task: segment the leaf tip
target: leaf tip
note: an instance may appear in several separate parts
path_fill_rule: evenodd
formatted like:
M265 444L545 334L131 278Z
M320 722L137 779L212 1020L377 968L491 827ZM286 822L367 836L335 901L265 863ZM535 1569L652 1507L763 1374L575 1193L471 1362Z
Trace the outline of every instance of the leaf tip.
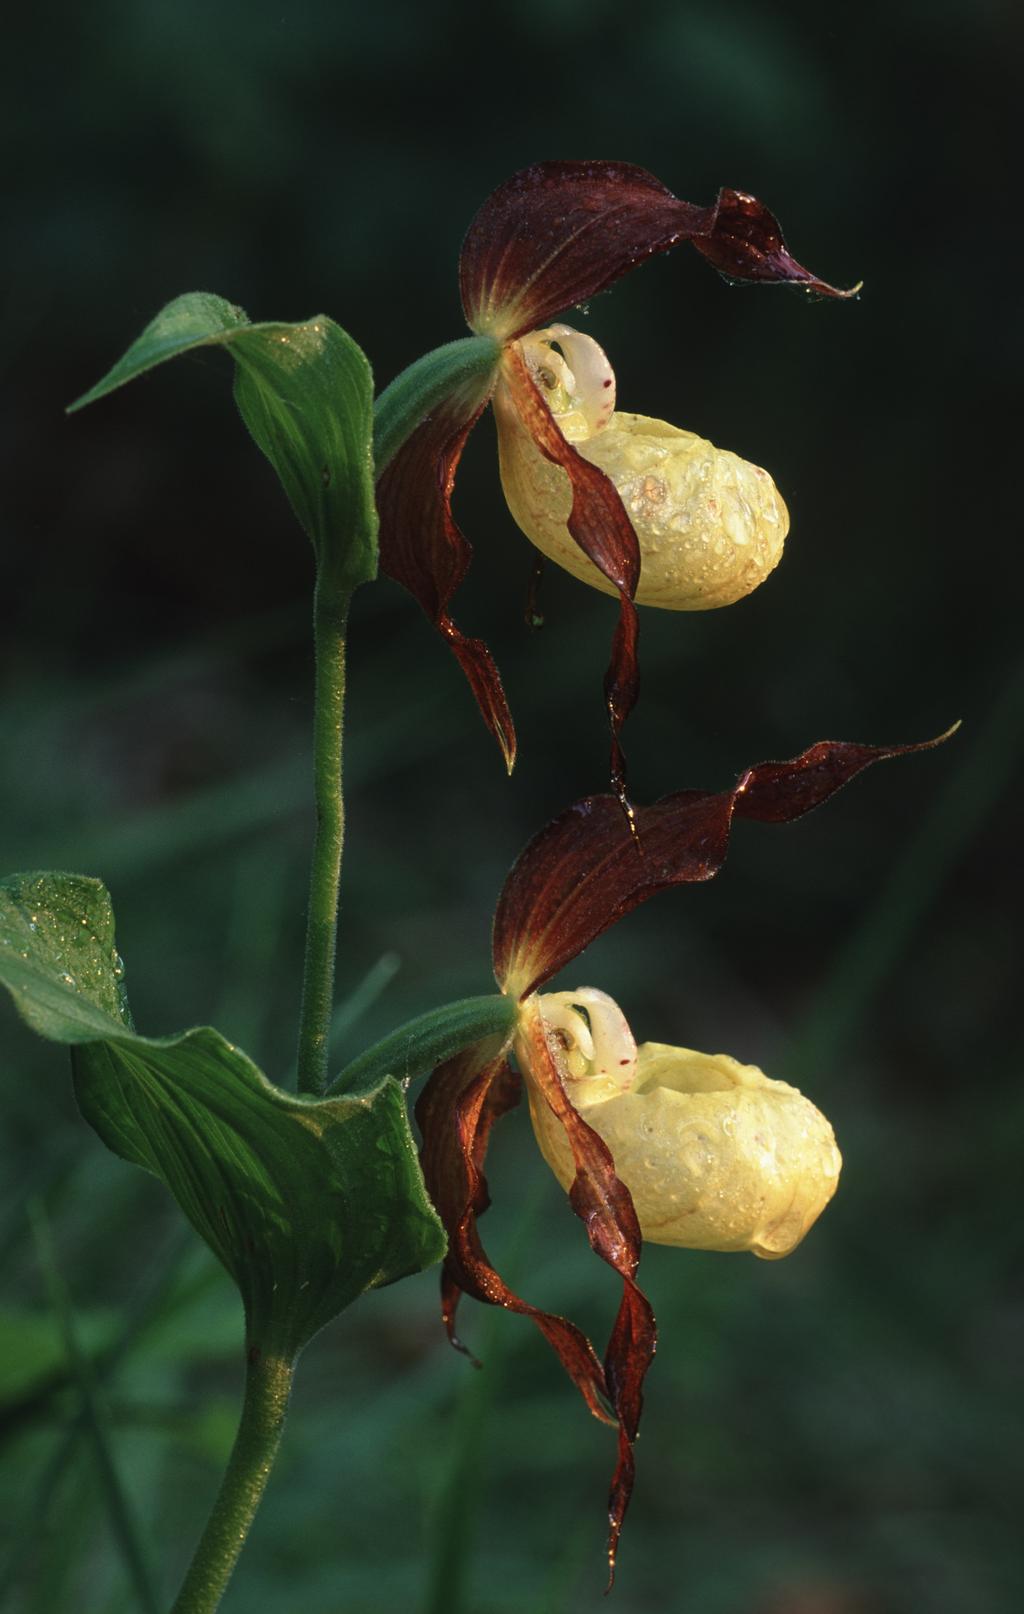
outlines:
M66 406L63 411L66 416L73 415L85 407L94 400L95 389L89 389L88 391Z

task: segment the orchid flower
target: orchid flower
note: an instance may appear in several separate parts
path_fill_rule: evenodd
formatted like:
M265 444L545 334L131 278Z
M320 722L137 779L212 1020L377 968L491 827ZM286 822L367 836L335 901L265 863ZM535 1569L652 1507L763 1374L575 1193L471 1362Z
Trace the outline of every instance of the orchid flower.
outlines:
M777 1259L796 1247L835 1192L841 1160L829 1122L795 1089L731 1058L648 1042L640 1047L614 1000L595 988L545 994L540 989L606 930L643 901L672 885L710 879L724 863L734 818L787 824L822 803L864 768L878 760L929 747L880 747L822 741L788 762L761 764L746 771L733 789L718 793L686 790L635 810L635 827L626 821L613 794L585 798L548 824L521 853L501 892L493 926L493 965L499 988L518 1005L512 1029L466 1048L434 1069L417 1105L425 1180L450 1238L442 1279L442 1317L457 1349L456 1310L462 1293L530 1317L549 1341L595 1416L618 1427L618 1454L609 1499L609 1562L611 1574L634 1476L633 1446L641 1413L643 1380L656 1348L655 1316L636 1279L642 1240ZM538 1145L584 1224L593 1250L623 1278L623 1296L603 1360L575 1324L521 1300L495 1271L480 1240L477 1220L490 1204L484 1166L491 1126L518 1103L524 1083Z
M708 208L681 201L644 169L616 162L547 162L517 173L487 198L461 247L460 278L463 309L474 336L438 349L403 372L378 400L376 443L381 564L412 593L450 645L511 771L516 751L515 729L497 669L485 644L460 632L448 609L468 567L472 549L451 514L452 488L465 440L489 401L494 400L503 487L515 521L541 551L582 580L619 598L620 612L604 687L613 734L613 780L621 792L623 764L618 734L637 697L637 602L684 610L720 607L749 594L778 562L788 525L787 509L766 472L684 430L637 414L616 412L615 373L595 340L553 319L604 290L635 265L686 240L725 275L742 280L793 284L819 296L847 297L792 259L774 216L754 197L726 188Z

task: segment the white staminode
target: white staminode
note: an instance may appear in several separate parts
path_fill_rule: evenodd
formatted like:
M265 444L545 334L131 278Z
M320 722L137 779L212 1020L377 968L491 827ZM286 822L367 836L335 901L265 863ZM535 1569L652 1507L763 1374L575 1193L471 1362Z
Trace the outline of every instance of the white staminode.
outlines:
M617 1174L631 1192L644 1238L653 1242L724 1251L748 1250L770 1260L793 1250L834 1195L842 1162L829 1121L798 1090L732 1058L654 1043L637 1046L622 1011L608 995L590 987L526 1000L516 1051L527 1085L532 1123L541 1151L563 1187L570 1188L577 1169L565 1131L545 1096L545 1074L531 1069L534 1043L526 1032L530 1018L538 1017L572 1105L609 1147Z
M596 340L563 324L556 324L523 338L522 349L528 368L557 419L564 436L570 441L592 437L607 427L615 408L616 396L615 375L607 356Z
M609 1081L618 1092L628 1090L633 1084L637 1060L637 1047L627 1020L617 1003L607 994L597 989L585 987L577 991L546 994L541 999L543 1019L557 1046L561 1046L567 1072L577 1080Z

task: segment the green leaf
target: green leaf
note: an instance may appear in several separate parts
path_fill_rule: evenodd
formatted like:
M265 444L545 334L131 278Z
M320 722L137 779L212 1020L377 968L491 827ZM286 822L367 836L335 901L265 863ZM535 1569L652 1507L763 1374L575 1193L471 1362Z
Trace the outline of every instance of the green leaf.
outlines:
M68 407L68 413L72 413L101 398L160 363L199 347L217 343L234 333L252 327L244 310L213 294L194 292L176 298L160 311L126 352L100 381Z
M246 1055L209 1027L158 1040L135 1034L127 1011L109 896L100 882L71 874L29 874L0 881L0 975L23 1018L43 1036L72 1046L76 1091L83 1114L113 1151L162 1178L191 1222L234 1278L243 1297L251 1346L291 1357L316 1331L360 1294L431 1265L444 1254L444 1234L423 1186L400 1084L388 1077L372 1092L317 1101L287 1093L273 1086Z
M375 577L377 566L377 518L374 491L373 438L373 378L366 356L345 332L324 315L300 325L260 325L230 342L238 367L235 388L236 401L253 438L275 468L297 516L312 541L322 575L347 592Z
M210 293L188 293L167 304L102 380L69 407L71 413L97 400L164 361L203 346L221 346L236 363L235 398L246 425L278 475L296 515L313 544L320 570L331 585L347 592L376 575L377 521L374 499L372 371L362 349L335 323L323 314L304 322L251 324L243 310Z
M132 1029L123 986L123 965L114 945L113 915L105 888L97 880L72 874L44 873L17 875L0 882L0 979L12 994L20 1014L31 1028L49 1039L70 1044Z

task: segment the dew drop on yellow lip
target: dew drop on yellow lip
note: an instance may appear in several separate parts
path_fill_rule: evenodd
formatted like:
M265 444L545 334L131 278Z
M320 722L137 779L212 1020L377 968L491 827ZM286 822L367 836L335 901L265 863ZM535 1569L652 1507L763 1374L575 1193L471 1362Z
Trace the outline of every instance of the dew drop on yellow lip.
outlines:
M788 510L768 473L690 432L644 415L603 411L596 431L593 385L608 387L609 365L603 380L596 359L582 365L581 347L592 340L563 326L523 340L523 354L564 435L582 456L607 474L619 493L639 539L641 566L637 603L678 610L710 609L731 604L751 593L778 564L789 527ZM614 596L615 590L576 545L566 526L573 500L568 475L541 455L517 414L501 382L494 397L501 477L509 509L520 528L544 554L578 578ZM571 371L549 343L557 341L575 366Z

